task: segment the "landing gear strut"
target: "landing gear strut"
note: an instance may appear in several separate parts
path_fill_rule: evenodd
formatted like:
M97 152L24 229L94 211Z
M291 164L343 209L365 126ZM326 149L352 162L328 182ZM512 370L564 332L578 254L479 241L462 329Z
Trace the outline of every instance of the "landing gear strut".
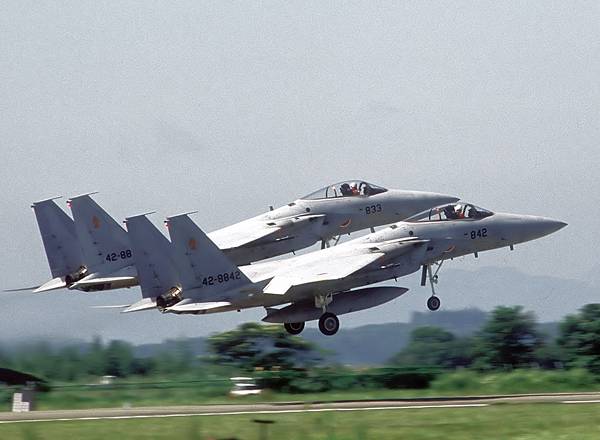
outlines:
M341 236L341 235L336 236L338 237L334 237L328 240L321 240L321 249L330 248L328 247L336 246L340 240ZM333 241L333 245L332 243Z
M434 311L438 310L441 304L440 299L436 295L435 286L438 282L438 273L442 266L444 259L438 263L435 272L432 271L431 265L423 265L422 271L421 282L421 286L425 286L427 278L429 279L430 287L431 285L432 295L427 301L427 306L430 311Z
M325 312L319 319L319 328L321 332L325 335L329 336L333 335L337 333L339 329L339 320L335 314L329 312Z
M293 335L297 335L301 333L305 327L305 323L303 322L297 322L295 323L284 323L284 327L285 329L288 333Z

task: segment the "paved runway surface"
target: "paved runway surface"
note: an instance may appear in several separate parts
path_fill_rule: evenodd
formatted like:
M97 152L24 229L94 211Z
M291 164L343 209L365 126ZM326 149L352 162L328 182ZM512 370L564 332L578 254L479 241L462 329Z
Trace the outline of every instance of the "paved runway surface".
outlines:
M520 404L525 403L560 403L565 404L600 403L600 393L554 393L548 394L501 395L491 396L382 400L323 402L298 402L251 404L235 404L125 408L37 411L21 413L0 412L0 424L29 422L119 419L230 415L316 412L392 410L414 410L426 408L478 408L500 403Z

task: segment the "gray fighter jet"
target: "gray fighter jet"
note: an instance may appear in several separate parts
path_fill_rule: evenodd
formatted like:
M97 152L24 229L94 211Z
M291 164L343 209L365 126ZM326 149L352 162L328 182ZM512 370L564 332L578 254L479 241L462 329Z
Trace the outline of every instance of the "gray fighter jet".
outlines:
M208 236L234 263L241 265L296 251L320 242L322 248L337 244L341 235L402 220L437 205L458 201L456 197L433 193L412 191L390 190L364 181L354 180L330 185L279 208L213 232ZM32 205L38 222L53 279L33 291L40 292L62 288L95 291L137 286L137 274L134 264L135 255L126 231L87 194L69 199L68 203L73 215L73 220L60 209L53 199L37 202Z
M171 241L167 240L144 215L130 217L126 221L136 259L143 299L123 311L128 312L154 308L176 314L205 314L265 306L268 315L262 321L283 323L289 333L298 334L303 330L305 321L318 320L321 333L334 335L339 329L338 315L373 307L391 300L405 293L408 289L393 287L363 287L371 284L404 276L423 269L423 285L428 275L433 285L437 280L439 268L444 261L464 255L513 245L542 237L567 226L563 222L541 217L496 213L468 204L452 204L430 210L405 222L398 222L383 230L328 248L288 259L238 267L203 233L187 214L169 217L167 221ZM440 303L434 291L427 303L430 310L438 310ZM438 270L432 271L434 264Z

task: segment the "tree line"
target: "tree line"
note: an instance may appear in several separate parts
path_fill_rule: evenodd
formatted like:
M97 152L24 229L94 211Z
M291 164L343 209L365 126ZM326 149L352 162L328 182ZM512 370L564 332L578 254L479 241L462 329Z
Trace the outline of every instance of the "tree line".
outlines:
M600 304L588 304L575 314L569 315L560 322L558 335L554 340L540 332L533 313L525 311L519 306L510 307L502 306L493 310L489 318L480 331L469 337L458 337L443 329L433 326L419 327L412 332L409 344L399 353L390 359L390 364L399 365L437 366L446 369L454 369L458 367L467 367L482 371L533 367L545 369L572 368L584 368L594 374L600 375Z
M134 376L149 377L190 375L196 377L205 377L209 371L225 377L232 372L254 372L275 388L302 390L330 386L324 383L341 384L342 389L353 384L372 384L390 387L415 384L420 386L431 378L435 371L465 368L482 371L528 368L555 369L583 368L600 377L600 304L589 304L560 322L558 336L554 339L540 332L534 315L520 307L498 307L492 311L482 328L472 336L460 337L446 330L432 326L419 327L412 332L409 343L404 349L390 357L387 368L358 372L332 366L327 361L328 354L314 344L298 336L289 336L281 326L246 323L232 330L210 336L206 341L207 356L195 356L188 340L172 340L166 348L151 356L136 356L134 345L121 341L102 342L98 337L87 345L53 348L49 343L40 343L9 351L0 349L0 366L30 373L52 381L72 382L107 375L123 378Z

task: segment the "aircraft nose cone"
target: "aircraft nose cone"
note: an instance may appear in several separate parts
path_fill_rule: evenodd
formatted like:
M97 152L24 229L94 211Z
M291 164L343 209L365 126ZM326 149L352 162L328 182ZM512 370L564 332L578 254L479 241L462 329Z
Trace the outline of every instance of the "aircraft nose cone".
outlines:
M567 226L567 223L561 221L548 218L542 218L540 221L540 228L542 232L543 230L543 235L548 235L557 231Z
M527 239L530 240L543 237L551 234L567 226L567 223L553 219L549 218L541 217L526 217L525 221L524 230L528 236Z

